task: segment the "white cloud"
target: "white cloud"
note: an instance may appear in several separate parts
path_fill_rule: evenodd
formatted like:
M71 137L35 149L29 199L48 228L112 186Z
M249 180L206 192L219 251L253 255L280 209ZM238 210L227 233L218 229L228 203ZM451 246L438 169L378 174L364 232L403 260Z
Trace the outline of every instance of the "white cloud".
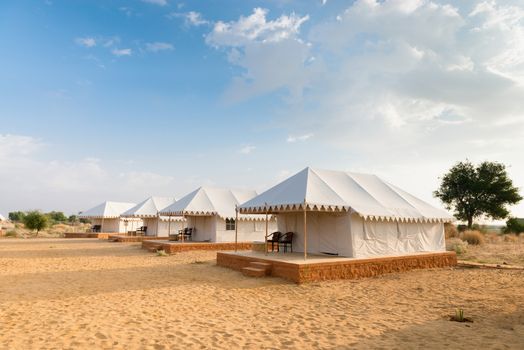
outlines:
M293 96L299 96L305 87L309 74L313 73L315 68L311 63L310 46L298 37L300 27L310 16L299 16L295 14L283 15L273 20L267 20L268 10L256 8L251 15L245 17L241 16L237 21L229 22L216 22L212 31L206 35L206 43L218 49L223 48L227 50L229 61L233 64L242 68L242 74L235 77L225 96L226 100L235 101L244 99L279 89L284 88Z
M292 135L289 135L286 141L289 143L294 143L300 141L305 141L309 139L313 136L313 133L309 133L305 134L296 136Z
M301 25L310 18L307 15L302 17L298 16L294 13L288 16L284 15L272 21L268 21L266 17L268 10L260 8L255 8L250 16L245 17L241 16L238 21L227 22L217 21L214 25L213 31L206 36L206 42L215 47L226 46L232 47L241 46L254 41L263 42L278 42L287 39L294 38L298 33Z
M251 145L246 145L240 149L239 153L244 154L249 154L256 149L256 147Z
M0 134L0 160L4 161L10 158L15 158L21 156L25 156L33 153L41 149L44 145L39 140L32 137L19 135L4 134Z
M203 17L201 13L193 11L183 13L179 12L173 12L167 15L168 18L183 18L186 25L189 26L194 26L196 27L210 24L210 22Z
M300 25L289 25L290 31L269 23L286 21L268 20L266 11L259 10L234 22L218 22L206 38L208 44L225 50L230 63L238 68L225 95L231 102L271 93L281 97L278 125L293 132L298 124L302 130L315 130L315 140L333 149L320 159L312 156L306 160L340 169L340 154L355 168L386 175L389 180L417 193L426 193L421 197L435 203L431 196L439 176L456 161L468 158L475 161L496 160L510 164L517 185L523 186L524 168L519 165L524 141L524 5L506 1L438 1L358 0L330 19L317 20L305 33ZM424 176L408 176L414 169L424 169ZM288 141L298 141L297 136L292 134Z
M162 6L166 6L168 4L167 0L141 0L142 2L157 5Z
M118 49L116 48L112 50L111 53L116 56L131 56L132 54L132 49L128 48L124 49Z
M134 12L132 8L123 6L124 7L119 7L119 10L128 16L132 16Z
M166 51L173 50L174 48L172 44L163 42L155 42L151 43L146 43L146 49L149 51L153 52Z
M149 171L131 170L118 173L111 164L106 166L102 160L91 157L71 161L57 160L45 160L43 142L30 136L9 135L0 135L0 192L2 196L0 203L0 209L1 213L16 210L25 210L38 208L44 210L60 210L70 213L78 212L105 200L137 201L155 193L172 193L175 180L172 176L167 176ZM46 145L45 149L52 146Z
M88 48L96 46L96 39L92 37L86 37L82 38L76 38L75 41L77 44Z
M189 23L194 26L198 26L210 23L208 21L204 19L200 13L193 11L191 11L186 14L186 18Z

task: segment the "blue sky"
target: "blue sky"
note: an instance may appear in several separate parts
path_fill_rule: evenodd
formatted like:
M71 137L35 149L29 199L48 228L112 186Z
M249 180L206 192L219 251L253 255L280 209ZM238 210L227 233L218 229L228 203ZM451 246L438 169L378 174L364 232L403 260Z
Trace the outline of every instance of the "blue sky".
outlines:
M474 161L494 160L506 163L517 185L524 186L524 167L518 162L524 145L524 19L523 1L333 1L176 1L172 0L84 1L3 1L0 5L0 162L0 213L31 208L76 212L106 200L140 201L149 195L182 196L202 184L263 189L307 166L374 173L437 205L431 194L438 184L438 179L454 162L468 158ZM524 216L523 205L513 211Z

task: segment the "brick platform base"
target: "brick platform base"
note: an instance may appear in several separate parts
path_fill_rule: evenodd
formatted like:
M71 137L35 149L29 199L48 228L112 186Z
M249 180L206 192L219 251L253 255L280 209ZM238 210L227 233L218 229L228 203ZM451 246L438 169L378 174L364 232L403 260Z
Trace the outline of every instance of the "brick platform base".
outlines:
M415 269L436 268L456 266L457 262L456 254L452 252L413 254L414 255L359 259L345 259L337 258L332 261L324 261L327 259L312 259L308 262L299 263L265 258L262 253L260 257L224 252L217 252L217 265L241 271L244 267L249 267L252 262L259 262L272 263L271 276L280 277L298 283L343 279L352 279L376 276L389 273L407 271Z
M65 238L91 238L106 239L109 237L110 233L92 233L89 232L85 233L64 233Z
M163 250L167 253L170 254L187 251L201 250L216 251L235 250L235 243L225 242L216 242L218 243L210 242L171 242L164 239L163 241L146 240L142 241L142 248L151 251ZM252 242L238 242L237 249L240 250L251 250L252 246Z
M118 242L124 242L128 243L135 242L142 242L145 240L166 240L166 237L146 236L134 236L120 235L110 234L108 238L109 241Z

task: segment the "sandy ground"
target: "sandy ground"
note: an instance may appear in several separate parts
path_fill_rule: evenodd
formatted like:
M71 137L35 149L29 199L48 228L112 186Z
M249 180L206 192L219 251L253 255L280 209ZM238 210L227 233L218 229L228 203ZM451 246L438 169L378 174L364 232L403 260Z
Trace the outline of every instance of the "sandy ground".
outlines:
M244 277L238 272L215 266L213 252L193 252L164 257L142 251L137 244L108 243L96 240L39 239L35 240L2 239L0 243L0 349L66 349L70 348L155 349L180 348L247 349L312 348L340 349L351 348L415 349L420 348L487 349L524 349L524 273L520 271L465 269L440 269L410 272L360 280L317 283L298 286L276 278L255 279ZM447 320L456 307L464 307L465 315L473 319L474 323L458 323Z
M474 245L468 245L466 253L460 255L458 259L482 263L503 264L505 263L511 265L524 266L524 234L513 242L505 242L500 239L495 242L487 242L481 245L476 246Z

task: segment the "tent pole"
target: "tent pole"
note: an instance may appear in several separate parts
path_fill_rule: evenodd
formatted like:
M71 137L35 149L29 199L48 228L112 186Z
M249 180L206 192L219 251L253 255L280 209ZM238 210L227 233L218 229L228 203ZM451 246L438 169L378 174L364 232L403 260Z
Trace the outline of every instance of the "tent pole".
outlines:
M104 232L104 226L103 228L104 221L104 217L102 216L101 224L100 231L100 232Z
M308 259L307 258L307 212L306 205L304 202L304 215L303 219L304 223L304 260Z
M171 235L171 215L168 215L168 237L172 236Z
M268 236L268 214L267 203L266 205L265 222L265 254L267 257L268 251L268 240L267 242Z
M183 222L182 227L183 227L182 230L182 242L186 241L185 240L185 229L184 225L185 226ZM183 212L182 219L183 220L185 219L185 215Z
M158 238L159 234L159 230L161 217L158 211L157 212L157 216L156 231L156 235Z
M237 252L238 236L238 205L236 205L235 208L236 213L235 224L235 252Z

